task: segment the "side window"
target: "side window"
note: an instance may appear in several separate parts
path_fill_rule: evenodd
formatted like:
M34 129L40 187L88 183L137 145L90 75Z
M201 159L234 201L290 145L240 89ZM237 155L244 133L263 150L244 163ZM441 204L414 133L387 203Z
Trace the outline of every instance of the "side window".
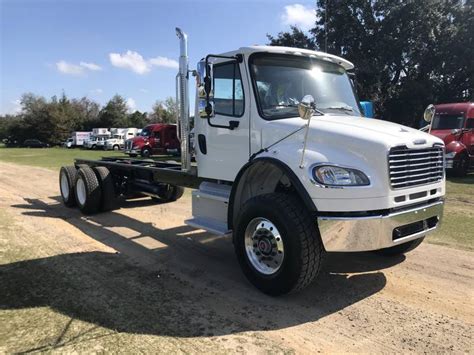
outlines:
M239 117L243 115L244 111L244 96L240 71L238 63L229 63L227 64L215 65L213 69L214 79L214 109L216 114Z
M470 118L467 120L466 127L468 129L474 129L474 118Z

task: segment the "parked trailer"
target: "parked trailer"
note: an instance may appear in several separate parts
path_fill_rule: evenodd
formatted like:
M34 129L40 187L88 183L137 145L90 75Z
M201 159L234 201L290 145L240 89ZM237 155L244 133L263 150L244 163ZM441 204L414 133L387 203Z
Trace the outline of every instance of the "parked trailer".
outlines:
M177 79L178 125L181 147L181 162L163 162L130 158L76 159L75 165L61 168L59 181L62 198L66 206L78 206L81 211L88 214L113 209L117 198L139 193L168 202L180 199L184 187L192 188L192 218L185 223L218 235L231 235L239 264L248 280L260 290L273 296L300 290L309 285L319 273L324 252L376 251L383 255L401 254L416 248L426 236L438 228L443 214L443 198L445 194L444 145L439 138L398 124L362 117L347 74L353 67L350 62L330 54L302 49L279 47L247 47L220 55L207 55L192 72L197 84L194 130L196 163L191 163L188 79L187 35L177 28L181 51Z

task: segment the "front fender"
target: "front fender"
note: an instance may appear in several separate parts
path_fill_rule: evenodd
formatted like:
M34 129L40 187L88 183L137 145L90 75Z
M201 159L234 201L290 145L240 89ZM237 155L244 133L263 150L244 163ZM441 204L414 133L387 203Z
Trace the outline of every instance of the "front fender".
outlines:
M452 141L446 145L446 153L454 152L456 156L457 155L467 151L467 147L461 142L457 141Z

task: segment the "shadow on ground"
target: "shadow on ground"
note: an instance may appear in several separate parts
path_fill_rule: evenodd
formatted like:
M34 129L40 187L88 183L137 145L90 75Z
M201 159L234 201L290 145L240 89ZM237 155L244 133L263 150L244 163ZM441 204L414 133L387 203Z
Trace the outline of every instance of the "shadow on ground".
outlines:
M246 331L279 329L317 320L339 311L380 291L386 285L386 278L380 270L402 262L405 257L383 258L371 253L327 254L323 269L317 281L302 293L278 298L270 298L256 291L242 276L233 253L232 242L227 238L212 238L206 233L192 234L192 240L187 236L191 230L187 225L165 230L117 212L111 212L85 218L75 209L66 209L62 204L47 204L39 200L25 198L26 204L12 206L26 210L25 215L64 219L92 238L115 249L118 253L89 252L58 255L51 257L14 263L0 266L0 277L2 288L0 295L0 309L17 309L47 306L70 317L121 332L185 337L223 335ZM134 240L144 236L154 239L166 247L153 249L145 248ZM113 230L118 227L125 227L136 232L137 236L128 238ZM142 201L131 201L126 206L147 205Z

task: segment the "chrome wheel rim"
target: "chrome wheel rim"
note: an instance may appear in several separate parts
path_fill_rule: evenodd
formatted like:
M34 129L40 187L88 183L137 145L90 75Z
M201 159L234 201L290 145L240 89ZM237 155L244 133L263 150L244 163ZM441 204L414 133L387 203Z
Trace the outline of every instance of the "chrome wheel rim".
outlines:
M82 178L77 179L76 188L78 201L80 205L85 205L86 199L86 189L85 184Z
M248 259L252 266L259 272L265 275L271 275L275 273L280 269L284 259L284 247L283 240L276 226L270 220L260 217L252 219L248 225L245 232L245 248Z
M69 183L67 177L65 173L62 173L61 176L60 183L61 193L65 200L66 198L66 201L69 197Z

